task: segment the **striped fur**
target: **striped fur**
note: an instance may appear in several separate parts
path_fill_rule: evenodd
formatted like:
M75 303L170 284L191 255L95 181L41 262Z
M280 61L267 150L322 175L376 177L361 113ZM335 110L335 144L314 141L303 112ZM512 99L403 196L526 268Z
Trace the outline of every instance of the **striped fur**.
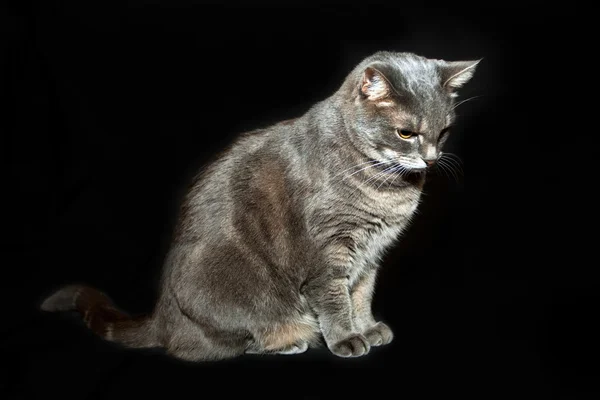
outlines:
M454 116L456 90L472 77L476 62L451 63L406 53L380 52L364 60L349 75L337 91L299 117L242 135L195 177L182 204L172 244L165 260L160 294L152 316L133 318L117 309L107 297L95 289L83 286L67 286L48 298L41 307L46 311L79 310L90 329L106 339L133 347L164 347L171 356L190 361L204 361L236 357L245 353L296 354L323 343L334 354L343 358L366 355L372 346L387 345L393 338L392 329L372 316L371 307L378 268L383 255L402 235L417 209L429 166L438 159Z

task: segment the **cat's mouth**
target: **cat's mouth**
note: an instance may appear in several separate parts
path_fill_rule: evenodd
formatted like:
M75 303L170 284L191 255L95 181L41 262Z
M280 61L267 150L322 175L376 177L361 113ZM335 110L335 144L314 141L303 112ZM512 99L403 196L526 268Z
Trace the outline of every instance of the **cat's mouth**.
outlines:
M408 179L408 177L415 178L419 178L426 174L427 170L426 168L421 168L419 169L412 169L406 172L405 175Z
M411 165L399 164L403 167L405 175L414 174L419 175L424 173L428 170L427 166L415 166Z
M381 164L374 167L379 173L386 174L399 174L403 176L407 176L411 175L418 176L423 174L427 172L429 168L427 165L421 166L416 165L403 162L398 162L394 165L378 163Z

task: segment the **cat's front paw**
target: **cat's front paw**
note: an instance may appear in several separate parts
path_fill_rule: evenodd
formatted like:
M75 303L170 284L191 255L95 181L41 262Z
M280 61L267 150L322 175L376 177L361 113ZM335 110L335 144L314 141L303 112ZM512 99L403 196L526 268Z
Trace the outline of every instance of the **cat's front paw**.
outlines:
M389 344L393 339L393 333L391 329L383 322L379 322L364 332L364 336L368 341L371 346L379 346Z
M370 348L369 342L365 336L358 334L347 337L347 338L337 342L329 347L332 353L340 357L357 357L365 355L369 352Z

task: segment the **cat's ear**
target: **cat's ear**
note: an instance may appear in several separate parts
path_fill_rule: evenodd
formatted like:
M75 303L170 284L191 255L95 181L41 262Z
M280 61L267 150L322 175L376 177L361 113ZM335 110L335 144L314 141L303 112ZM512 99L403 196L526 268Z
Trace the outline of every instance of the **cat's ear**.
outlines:
M361 94L370 100L380 100L389 96L392 91L391 85L385 76L378 69L371 67L367 67L364 71L362 77L360 87Z
M474 75L476 67L481 60L476 60L472 61L461 61L447 62L445 61L440 65L440 69L442 81L442 87L450 92L454 92L465 85Z

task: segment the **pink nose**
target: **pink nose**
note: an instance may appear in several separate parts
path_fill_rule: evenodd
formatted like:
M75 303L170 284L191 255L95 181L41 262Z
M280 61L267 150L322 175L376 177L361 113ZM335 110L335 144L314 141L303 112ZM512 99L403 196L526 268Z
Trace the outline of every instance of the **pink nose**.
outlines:
M425 161L427 165L427 166L431 166L435 163L435 159L431 159L433 160L425 160Z

